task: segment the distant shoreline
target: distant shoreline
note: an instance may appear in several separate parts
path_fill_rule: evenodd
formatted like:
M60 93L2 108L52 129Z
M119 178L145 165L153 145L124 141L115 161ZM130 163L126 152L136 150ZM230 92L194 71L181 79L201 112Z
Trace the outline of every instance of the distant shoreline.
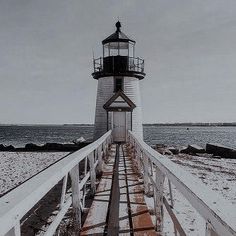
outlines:
M188 126L209 127L234 127L236 126L236 122L228 122L210 123L194 123L188 122L190 123L146 123L142 125L145 126ZM0 126L87 126L91 127L95 125L93 124L0 124Z
M144 126L188 126L192 127L190 126L208 127L234 127L236 126L236 122L231 122L233 123L158 123L148 124L144 124Z

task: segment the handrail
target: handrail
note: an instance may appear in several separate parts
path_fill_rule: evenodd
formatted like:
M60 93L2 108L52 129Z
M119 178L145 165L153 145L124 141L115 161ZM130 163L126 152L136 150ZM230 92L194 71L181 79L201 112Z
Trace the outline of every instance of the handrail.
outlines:
M92 191L95 191L96 172L96 168L101 172L102 156L107 155L108 151L108 145L112 142L111 129L99 139L85 147L69 155L19 186L7 194L0 198L0 235L20 235L20 221L25 214L61 180L63 179L63 185L59 212L52 223L49 227L45 235L53 235L62 218L66 213L72 203L74 209L76 213L75 217L78 226L80 227L81 223L81 211L80 213L81 198L84 199L84 196L80 197L80 190L86 187L86 182L90 179ZM67 178L70 174L72 185L72 195L68 198L66 194ZM84 160L85 162L85 169L83 179L80 180L78 164ZM89 171L87 174L87 159L89 159ZM85 194L86 190L82 192Z
M166 205L166 200L163 195L163 186L165 177L168 179L169 183L173 183L177 189L190 203L206 221L206 235L232 236L236 236L236 210L235 206L224 199L215 192L208 188L198 179L193 176L176 164L153 149L140 138L130 131L128 133L128 143L132 146L134 158L136 158L143 171L145 192L148 191L151 182L154 192L154 200L157 219L157 224L161 225L158 231L162 232L162 223L163 219L162 210L163 204ZM154 178L153 169L157 170ZM170 196L172 196L171 189L170 187ZM180 232L182 229L179 230L179 234Z
M123 57L128 58L127 63L127 71L131 71L142 72L143 74L144 70L144 59L137 57L121 56L119 57ZM99 72L103 71L104 67L104 58L107 58L105 57L100 57L93 60L94 69L94 72ZM114 57L112 58L119 56L120 55L116 55L118 56L109 56L110 57Z

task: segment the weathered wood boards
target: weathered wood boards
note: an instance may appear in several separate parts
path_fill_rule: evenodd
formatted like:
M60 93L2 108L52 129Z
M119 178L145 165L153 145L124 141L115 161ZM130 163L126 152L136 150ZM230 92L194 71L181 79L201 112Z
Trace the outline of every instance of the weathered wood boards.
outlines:
M170 160L166 158L157 152L145 143L140 137L136 136L133 132L129 131L128 138L130 147L135 147L136 151L139 150L147 156L154 166L158 167L159 169L171 183L175 185L176 189L183 195L205 220L207 224L210 224L211 231L219 235L230 236L236 236L236 230L235 221L236 223L235 207L232 203L228 202L218 194L210 189L206 186L198 179L193 176L189 173L185 171ZM157 181L153 180L152 183L157 186ZM214 235L212 232L210 235Z
M103 235L104 231L108 235L131 235L131 234L139 236L144 235L158 235L155 231L153 223L144 199L143 181L138 178L138 174L133 171L131 158L126 155L125 147L120 146L119 150L118 167L118 183L114 182L115 173L112 173L115 160L114 162L115 155L113 154L110 161L106 167L93 202L82 230L81 235ZM113 188L118 188L118 192L114 192L120 196L115 196L118 200L117 202L113 201L114 197L110 195ZM115 209L118 209L118 215L115 214ZM111 223L111 214L114 213L113 218ZM113 232L108 230L113 228Z
M157 235L157 233L155 232L153 223L146 204L144 198L144 191L143 182L141 178L140 180L138 174L133 171L132 167L132 163L131 158L126 155L124 155L125 162L126 166L126 172L128 187L127 185L128 189L129 200L131 212L132 230L135 236L144 235ZM126 152L123 153L126 154Z
M209 153L219 156L223 157L224 158L236 158L236 150L229 147L224 146L224 145L213 143L207 143L206 146L206 152Z
M92 205L90 209L87 217L82 229L81 235L94 235L99 234L103 235L106 225L106 220L109 203L112 184L112 179L114 162L114 158L115 152L111 152L111 158L108 164L104 166L103 174L100 181L99 185L96 191Z

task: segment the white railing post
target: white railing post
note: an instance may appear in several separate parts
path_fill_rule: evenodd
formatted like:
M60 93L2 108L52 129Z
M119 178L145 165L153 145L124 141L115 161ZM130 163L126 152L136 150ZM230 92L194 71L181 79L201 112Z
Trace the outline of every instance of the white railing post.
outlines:
M92 195L94 195L96 190L96 173L95 169L94 162L95 151L93 151L93 152L89 154L89 158L90 172L91 189Z
M142 150L141 155L142 153L141 158L143 159L144 167L144 191L147 196L150 196L151 192L151 185L149 177L149 161L147 156Z
M81 227L81 217L80 202L81 196L80 198L79 180L79 165L74 166L70 172L71 179L72 197L73 215L73 217L75 233L78 235L79 232Z
M140 175L143 171L141 157L141 149L138 145L137 142L135 146L136 160L137 161L138 173L140 173Z
M105 162L107 158L106 153L106 146L105 142L103 142L102 147L102 158Z
M218 235L213 229L212 224L211 226L210 222L206 222L206 227L205 236L218 236Z
M63 179L63 183L61 195L60 205L60 209L62 209L63 206L65 201L65 196L66 192L67 184L68 175L66 174Z
M98 160L98 172L101 173L102 171L103 162L102 155L101 146L99 146L97 150Z
M171 206L173 209L174 205L173 196L172 192L172 188L170 180L168 179L169 192L170 196Z
M83 212L85 208L85 204L86 192L86 184L88 183L85 183L83 187L83 191L82 202ZM85 164L84 162L84 176L88 175L87 174L88 159L87 155L84 160Z
M10 231L9 230L7 234L4 235L6 236L20 236L21 235L20 222L20 220Z
M155 197L154 203L155 201L155 205L156 223L156 229L158 233L162 233L163 231L163 218L164 214L163 209L163 200L164 182L165 177L164 175L156 165L155 167L156 181L155 194L154 199Z

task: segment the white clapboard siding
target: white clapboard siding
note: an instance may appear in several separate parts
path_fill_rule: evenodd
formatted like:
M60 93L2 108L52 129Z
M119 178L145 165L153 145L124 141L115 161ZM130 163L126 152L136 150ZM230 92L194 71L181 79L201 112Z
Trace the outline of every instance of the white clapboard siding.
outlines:
M97 139L105 133L107 132L107 116L106 111L103 107L103 106L110 98L114 93L114 81L113 77L106 77L102 78L99 78L98 82L97 93L96 107L95 116L95 121L94 140L96 140Z
M111 97L114 93L114 77L106 77L98 79L97 98L96 104L95 123L94 140L95 140L104 134L107 130L107 115L105 110L103 106ZM136 106L133 111L132 118L133 116L132 124L132 131L141 138L143 138L142 116L142 112L140 92L139 79L132 77L124 77L124 93L133 101ZM111 123L112 116L109 116L109 127L111 127ZM127 120L130 120L128 112L127 114ZM126 128L130 129L131 127L129 126Z
M142 117L142 110L140 92L140 85L139 87L140 82L139 79L132 77L125 77L124 80L124 92L133 102L136 106L137 107L133 110L132 119L133 117L132 128L133 133L137 135L141 138L143 138L143 134Z

